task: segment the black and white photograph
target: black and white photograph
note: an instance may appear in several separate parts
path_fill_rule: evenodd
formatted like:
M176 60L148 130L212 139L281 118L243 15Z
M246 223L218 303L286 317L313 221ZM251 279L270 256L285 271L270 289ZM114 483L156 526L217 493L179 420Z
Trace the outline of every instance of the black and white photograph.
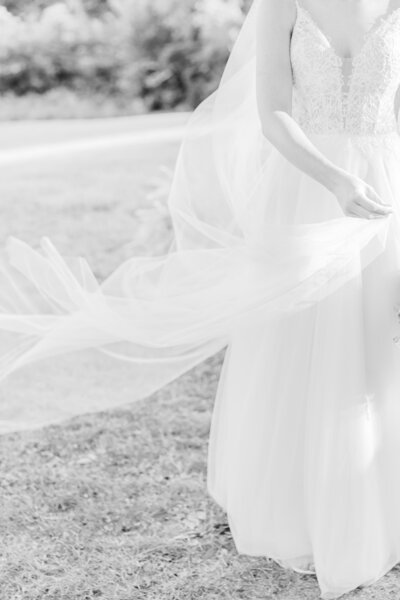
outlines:
M400 600L400 0L0 0L0 600Z

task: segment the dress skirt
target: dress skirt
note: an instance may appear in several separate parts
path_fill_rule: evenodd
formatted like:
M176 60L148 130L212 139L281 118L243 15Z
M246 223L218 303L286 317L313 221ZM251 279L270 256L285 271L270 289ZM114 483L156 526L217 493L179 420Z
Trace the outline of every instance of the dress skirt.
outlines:
M231 336L223 364L211 424L208 461L208 491L226 513L238 553L272 558L287 568L302 570L314 563L322 599L336 598L360 585L367 585L377 580L400 560L400 349L394 341L400 330L397 312L400 301L400 138L395 134L389 136L371 137L340 135L312 136L312 140L332 161L371 184L384 200L395 208L385 250L356 277L319 303L295 314L264 322L240 325ZM272 157L264 189L265 201L257 206L261 231L263 223L308 223L341 217L342 212L333 194L292 165L276 151Z

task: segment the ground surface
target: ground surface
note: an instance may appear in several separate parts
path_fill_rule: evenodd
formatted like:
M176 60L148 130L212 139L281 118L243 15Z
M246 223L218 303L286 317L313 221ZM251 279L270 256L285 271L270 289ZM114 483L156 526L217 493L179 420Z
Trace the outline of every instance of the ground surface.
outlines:
M29 433L8 435L0 440L0 600L255 600L315 600L320 596L314 577L288 573L268 559L241 556L236 552L223 511L208 497L205 486L207 446L212 406L222 358L219 354L149 399L111 411L78 417L64 424ZM156 252L164 246L169 234L150 197L162 166L173 167L183 115L171 118L110 120L102 122L4 124L0 128L0 185L1 203L0 238L13 234L35 245L41 235L49 235L63 254L85 254L99 277L105 277L120 261L134 252ZM399 599L400 573L396 568L375 586L349 594L350 600ZM94 372L91 382L92 393L120 395L122 402L129 402L129 386L124 385L118 369L110 366L106 386L100 389ZM68 393L79 394L80 370L90 367L88 357L71 377L68 360L60 366L58 375L73 383ZM52 391L36 377L29 382L37 387L31 393L43 394L50 402ZM139 132L159 131L160 141L140 140ZM115 139L124 134L132 135L132 141ZM153 223L156 234L148 235L148 225ZM26 380L20 374L20 394Z

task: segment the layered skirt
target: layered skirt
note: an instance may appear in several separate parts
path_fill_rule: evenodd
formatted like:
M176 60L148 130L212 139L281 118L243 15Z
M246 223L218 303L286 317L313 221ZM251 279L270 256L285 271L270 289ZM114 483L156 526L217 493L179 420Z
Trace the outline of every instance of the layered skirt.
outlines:
M311 140L332 161L372 185L384 201L394 207L385 250L362 271L331 295L303 311L263 322L239 325L231 335L223 366L213 413L208 456L208 491L226 511L237 550L242 554L270 557L285 567L302 571L314 566L323 599L336 598L360 585L374 582L400 561L400 352L395 340L400 333L398 306L400 299L400 138L394 134L382 138L339 135L314 135ZM334 196L276 152L271 158L264 186L265 203L258 204L260 235L264 224L309 223L339 218L342 212Z

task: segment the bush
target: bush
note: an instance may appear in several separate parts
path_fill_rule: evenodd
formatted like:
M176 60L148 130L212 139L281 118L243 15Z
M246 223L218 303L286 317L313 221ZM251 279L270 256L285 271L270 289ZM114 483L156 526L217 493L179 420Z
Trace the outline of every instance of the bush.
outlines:
M238 5L224 0L188 0L184 3L180 0L159 0L150 4L145 1L130 0L127 13L129 25L128 52L124 81L136 81L137 92L145 101L148 109L173 108L180 105L195 106L215 88L242 20L242 13Z
M0 5L6 8L11 13L16 15L37 14L48 7L58 3L61 0L31 0L28 2L25 0L0 0ZM109 10L114 0L65 0L65 3L70 6L81 9L91 15L98 16Z
M0 93L23 95L31 93L42 94L61 87L83 94L102 94L106 97L116 97L131 101L141 98L145 110L155 110L194 107L216 87L231 47L242 22L244 9L241 0L134 0L121 0L52 2L44 0L29 5L31 9L11 12L4 6L0 7Z
M14 17L4 9L0 10L0 27L3 33L0 43L0 92L12 91L19 96L29 92L43 93L57 87L62 86L77 90L92 90L96 92L99 88L112 91L118 77L119 58L120 49L117 45L117 24L106 18L102 20L90 18L85 15L77 15L67 9L66 5L58 3L44 10L39 17L31 15L25 18Z

